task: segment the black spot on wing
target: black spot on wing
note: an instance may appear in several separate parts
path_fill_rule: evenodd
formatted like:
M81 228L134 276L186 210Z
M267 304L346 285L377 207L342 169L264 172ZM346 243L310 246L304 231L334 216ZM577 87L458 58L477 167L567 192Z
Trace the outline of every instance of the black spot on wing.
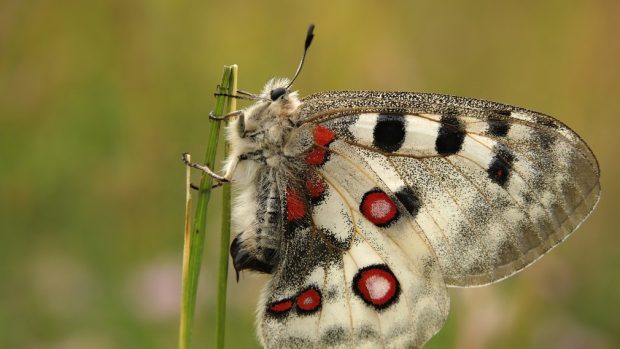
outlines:
M533 137L543 150L549 150L552 146L557 140L558 134L557 132L558 126L552 119L538 115L536 118L536 123L542 127L537 127L536 129L532 129Z
M549 133L544 133L540 131L536 131L535 133L534 131L534 138L535 140L540 146L543 150L548 151L553 145L556 141L557 140L557 136Z
M373 131L373 142L374 146L386 152L394 152L400 149L404 141L406 132L406 121L403 115L397 114L380 114L377 119L377 122Z
M498 137L505 137L510 129L510 124L505 120L498 117L491 116L488 121L489 127L489 134ZM507 115L504 113L496 113L502 115ZM508 112L508 116L511 114Z
M285 332L282 336L274 339L273 342L270 342L269 347L280 348L310 348L314 347L313 341L309 338L290 336Z
M504 188L511 174L512 166L515 158L511 151L504 146L496 146L495 150L496 154L492 159L489 165L487 172L491 180Z
M461 149L465 136L465 132L462 124L454 114L444 114L441 119L442 124L439 130L435 146L437 152L441 155L448 155L457 153Z
M373 326L369 325L363 325L356 331L356 335L358 339L374 339L379 337L380 335Z
M505 137L507 134L510 128L510 124L502 120L489 120L489 125L488 130L490 134L499 137Z
M335 326L328 329L322 334L320 342L322 346L327 347L332 347L343 344L348 340L347 331L343 327Z
M510 124L501 116L507 117L511 115L510 111L501 110L497 110L492 112L497 115L492 114L489 118L488 123L488 131L491 135L499 137L505 137L510 129Z
M398 199L404 205L407 210L411 215L411 216L415 217L419 211L421 203L417 195L408 187L403 187L398 190L395 194Z

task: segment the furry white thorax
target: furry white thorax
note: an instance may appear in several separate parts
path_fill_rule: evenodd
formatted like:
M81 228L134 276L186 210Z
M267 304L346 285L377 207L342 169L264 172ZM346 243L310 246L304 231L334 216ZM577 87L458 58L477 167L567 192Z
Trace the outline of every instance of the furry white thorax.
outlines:
M232 121L227 128L228 141L231 146L231 152L225 164L226 173L234 170L231 166L236 166L236 160L242 154L262 150L266 151L267 164L274 167L278 165L280 157L284 151L293 123L297 121L298 109L301 104L296 91L287 93L275 101L270 101L270 92L274 89L288 86L289 79L272 79L265 86L260 96L265 99L257 102L244 110L244 133L239 133L239 118ZM237 180L242 180L245 176L241 175Z

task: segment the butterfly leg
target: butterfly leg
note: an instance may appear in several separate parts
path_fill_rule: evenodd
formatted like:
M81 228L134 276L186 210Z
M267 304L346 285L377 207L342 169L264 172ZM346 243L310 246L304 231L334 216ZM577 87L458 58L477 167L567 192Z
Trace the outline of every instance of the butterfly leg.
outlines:
M183 153L182 156L182 160L186 166L188 166L199 170L207 174L220 183L230 182L229 181L229 177L225 176L221 176L211 170L208 166L202 165L189 161L188 157L188 153Z
M268 100L260 96L246 91L241 90L237 90L235 94L219 93L214 93L214 97L223 96L237 99L254 100ZM218 84L218 90L220 86Z
M223 120L227 120L231 117L238 117L243 115L243 110L238 110L220 116L216 116L213 111L209 112L209 118L213 120L221 121Z
M260 95L257 95L253 93L242 90L237 90L236 92L238 96L242 99L259 100L261 100L262 99Z
M226 120L231 117L238 117L237 128L237 133L239 137L244 138L245 128L245 116L243 111L242 110L238 110L221 116L215 116L212 110L209 114L210 119L219 121Z
M190 188L194 190L198 191L200 190L199 186L196 185L192 183L190 183ZM212 185L211 188L212 189L222 186L224 184L221 182L217 182L217 183Z

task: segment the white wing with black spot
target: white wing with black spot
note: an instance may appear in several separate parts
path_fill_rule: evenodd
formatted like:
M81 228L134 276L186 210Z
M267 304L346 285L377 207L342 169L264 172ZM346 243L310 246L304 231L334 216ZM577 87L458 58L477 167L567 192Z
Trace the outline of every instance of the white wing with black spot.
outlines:
M598 164L590 149L572 130L553 118L531 111L492 102L442 95L399 92L328 92L310 96L304 100L301 111L302 124L319 124L334 133L336 139L346 142L381 178L393 193L403 198L401 202L410 207L416 223L430 243L441 265L446 283L455 286L481 285L504 278L524 268L567 237L591 212L598 200L600 191Z

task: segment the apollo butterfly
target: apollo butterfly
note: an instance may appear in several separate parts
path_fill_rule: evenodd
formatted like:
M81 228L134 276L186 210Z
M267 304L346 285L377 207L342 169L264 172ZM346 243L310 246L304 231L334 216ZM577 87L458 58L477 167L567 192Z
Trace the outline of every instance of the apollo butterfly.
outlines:
M446 287L478 286L501 280L525 268L566 238L584 221L599 200L599 170L596 158L586 144L566 125L541 113L489 101L425 93L363 91L359 92L323 92L300 99L290 87L300 71L314 32L310 26L302 59L293 80L277 79L269 81L259 96L240 91L242 97L257 100L252 106L224 117L236 116L226 130L231 149L222 177L200 165L187 162L223 181L232 180L238 193L233 213L235 238L230 249L235 269L256 271L271 274L258 306L258 331L261 344L268 348L384 347L391 348L420 348L444 325L450 307Z

